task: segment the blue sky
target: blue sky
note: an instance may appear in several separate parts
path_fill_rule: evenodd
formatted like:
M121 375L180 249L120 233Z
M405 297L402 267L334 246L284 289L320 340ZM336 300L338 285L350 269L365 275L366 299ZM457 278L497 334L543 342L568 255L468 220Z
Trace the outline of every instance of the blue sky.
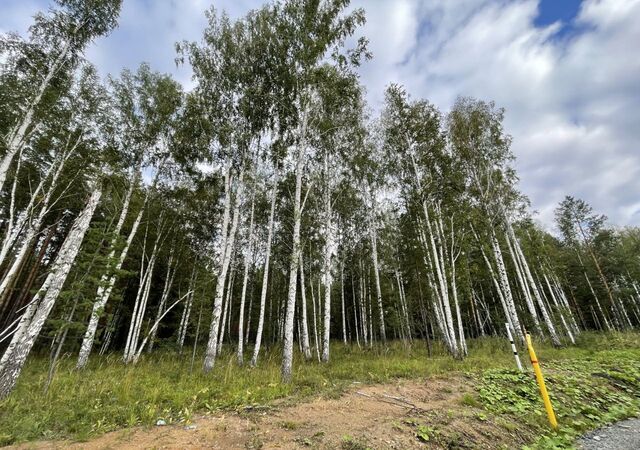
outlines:
M365 7L368 22L357 34L369 37L374 59L361 67L360 75L373 109L380 108L384 87L392 82L403 84L415 98L426 98L446 112L459 94L492 101L506 109L506 128L513 136L521 189L530 199L538 221L552 228L554 207L567 194L583 198L618 225L640 225L640 61L635 53L640 39L640 0L352 0L353 7ZM156 70L171 73L187 87L191 85L189 68L175 68L173 44L179 40L198 40L205 24L203 11L211 5L237 17L262 4L260 0L125 0L119 28L108 37L100 39L87 50L86 55L105 74L116 74L124 67L134 68L142 61L149 62ZM0 31L26 31L34 12L47 7L48 0L0 0Z
M569 23L578 15L582 0L541 0L539 4L539 12L535 20L535 24L538 26L542 26L549 25L559 20L565 23Z

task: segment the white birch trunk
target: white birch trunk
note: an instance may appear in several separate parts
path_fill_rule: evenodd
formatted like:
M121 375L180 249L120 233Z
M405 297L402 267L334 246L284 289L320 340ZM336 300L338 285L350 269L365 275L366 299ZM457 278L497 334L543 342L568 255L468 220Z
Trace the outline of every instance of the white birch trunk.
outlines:
M496 276L493 266L490 261L485 252L476 234L476 238L480 246L481 253L486 264L489 270L491 278L501 303L505 317L509 324L512 330L516 330L515 329L512 322L512 317L506 303L502 288Z
M370 224L370 238L372 249L372 254L371 254L374 272L376 292L376 297L379 313L379 321L380 335L383 342L386 342L386 333L384 319L384 314L382 300L382 296L379 272L379 268L377 246L377 232L373 223Z
M6 142L6 151L0 162L0 192L3 190L9 169L15 155L23 148L26 143L27 131L32 126L36 109L39 105L46 90L49 86L54 76L60 69L64 63L71 46L71 41L67 41L60 50L60 52L51 65L48 67L47 72L37 89L34 97L29 104L21 121L15 125L8 135Z
M607 331L611 331L612 329L611 325L606 316L597 296L587 275L586 272L584 274L592 294L594 297L598 310L602 316L606 327Z
M352 301L354 321L354 328L357 346L360 348L360 332L361 334L358 318L358 310L356 302L356 296L354 278L353 271L351 274L352 296Z
M242 196L243 177L243 173L240 174L236 196L231 229L227 231L230 213L231 197L231 182L229 170L227 168L226 179L226 190L224 202L225 203L223 220L222 245L221 265L218 276L216 287L212 317L203 368L205 372L209 372L214 367L216 357L218 353L218 339L224 290L233 249L233 243L239 217L239 208Z
M527 282L523 275L523 271L521 267L518 255L514 249L514 245L518 245L516 241L512 246L512 237L510 232L505 233L505 239L514 267L517 279L519 283L524 296L527 307L537 332L540 336L544 336L533 301L530 294Z
M293 329L295 306L297 287L297 271L301 255L300 240L301 214L302 216L301 203L302 177L304 168L306 124L307 116L306 111L303 118L302 131L302 138L298 152L296 167L296 181L294 198L293 221L292 252L290 259L288 292L284 322L284 338L283 347L282 378L284 382L290 382L292 375L293 353Z
M254 223L255 192L253 193L251 198L251 204L250 221L248 233L248 247L245 251L244 258L244 267L243 280L240 303L239 310L238 335L237 360L239 365L243 365L244 361L243 349L244 339L244 315L246 295L249 277L249 268L253 254L254 229L253 231Z
M8 290L13 283L23 264L33 240L39 232L43 221L45 217L50 211L53 195L57 187L59 178L68 159L78 146L79 139L71 149L62 156L58 164L52 163L50 170L55 167L50 184L41 202L39 213L34 219L30 220L28 218L34 206L35 201L44 184L49 174L48 172L39 184L31 198L28 206L24 213L24 219L20 219L20 227L16 226L14 229L14 236L6 243L7 247L7 253L16 242L20 234L25 229L22 244L9 268L6 271L4 277L0 283L0 305L2 305L8 294Z
M344 262L341 265L341 309L342 321L343 343L347 345L346 317L345 304L344 279Z
M148 263L146 269L144 269L144 264L141 268L141 281L139 285L126 343L123 359L125 363L131 362L135 355L138 345L138 338L146 310L146 306L150 292L150 288L160 243L162 233L161 229L162 225L159 225L157 234L153 249ZM143 262L145 256L143 252Z
M562 309L563 309L559 303L556 294L553 289L546 274L542 273L546 283L551 297L560 317L561 321L572 344L575 344L575 340L571 329L568 325L564 316Z
M101 188L97 185L93 187L91 195L83 210L75 220L57 255L50 272L36 296L41 301L34 301L29 316L23 315L24 322L21 328L22 332L15 334L0 363L0 399L6 398L14 387L27 357L31 350L61 291L77 255L94 213L102 194Z
M191 294L188 299L182 314L181 319L178 336L179 353L181 353L183 348L190 317L193 301L195 293L195 277L196 265L194 264L189 284L189 290Z
M458 328L458 338L460 349L460 356L466 356L468 353L462 320L461 311L459 304L457 292L456 275L456 259L452 256L451 264L452 276L451 274L452 291L455 308L456 312L456 316Z
M452 353L457 356L459 354L459 350L451 308L448 291L446 276L445 259L443 253L444 232L443 227L439 225L441 218L438 210L436 210L436 218L432 227L427 205L423 201L423 208L429 236L429 240L432 252L433 263L440 290L440 300L442 304L442 310L444 314L444 318L452 349ZM434 235L438 237L437 246Z
M271 249L273 234L275 210L277 193L278 177L275 175L271 192L271 202L268 226L267 242L265 248L265 259L263 269L263 277L261 291L260 307L257 331L256 332L256 340L251 361L251 367L256 367L261 345L262 337L264 326L264 322L266 302L269 274L269 265L271 253Z
M225 296L225 300L223 303L223 307L221 323L217 349L217 355L220 355L225 335L225 329L229 327L227 325L230 320L232 302L233 298L233 288L235 280L235 274L236 266L235 261L231 261L231 269L230 273L228 277L228 282L226 291Z
M91 316L84 335L76 365L77 370L85 367L88 361L95 338L99 320L109 299L115 285L117 277L113 272L107 281L104 274L101 280L97 292L92 311ZM143 206L140 210L133 224L124 247L121 251L115 267L116 272L120 270L126 258L129 249L140 225L145 209ZM101 283L106 281L105 284Z
M519 257L520 262L533 293L541 313L546 326L550 334L553 345L560 347L561 343L550 315L544 303L537 284L534 279L518 240L509 222L508 224L509 230L513 239L513 243L516 253Z
M303 257L301 253L300 262L300 269L301 307L302 322L301 329L302 352L306 360L310 360L312 355L311 355L308 326L307 309L306 289L305 285Z
M164 313L167 300L173 284L179 261L177 260L172 269L172 267L174 256L174 247L172 247L170 251L170 255L168 263L164 286L156 317L156 323L160 323L160 317L162 317ZM155 326L152 331L149 337L149 352L152 351L157 333L158 326Z
M324 320L322 346L322 362L328 362L330 358L330 329L331 307L332 266L333 247L334 243L331 198L331 181L329 175L329 156L327 151L325 151L324 158L324 169L325 183L323 196L324 208L324 227L323 225L324 237L323 268L323 281L325 293L324 306Z
M510 314L512 327L516 335L522 343L524 340L524 335L515 306L509 283L505 265L497 238L493 229L491 232L491 242L495 260L497 265L500 284L505 299L505 303Z

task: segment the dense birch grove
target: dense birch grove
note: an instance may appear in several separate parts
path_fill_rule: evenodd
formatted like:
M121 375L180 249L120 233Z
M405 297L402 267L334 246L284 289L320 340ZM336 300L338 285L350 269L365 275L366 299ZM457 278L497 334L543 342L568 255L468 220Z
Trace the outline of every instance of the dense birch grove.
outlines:
M164 352L177 352L193 370L213 371L222 351L234 354L238 365L257 366L267 347L281 349L283 382L295 376L296 365L312 361L331 362L331 345L382 346L394 339L410 345L443 345L455 359L467 356L467 339L506 334L507 322L517 345L523 342L525 330L558 346L571 345L584 329L619 330L640 327L640 229L612 227L583 200L568 196L557 206L555 232L537 223L526 198L518 189L510 136L503 126L505 111L490 101L460 97L447 112L391 83L378 110L368 106L357 68L371 56L358 27L365 22L365 11L349 9L349 0L276 1L235 20L212 8L205 12L208 22L200 41L176 43L176 63L192 69L194 87L187 92L177 81L145 64L118 74L99 74L82 53L93 40L106 39L117 23L121 0L56 0L51 10L36 14L28 36L7 33L0 38L0 347L0 399L10 394L28 358L48 354L52 375L62 354L77 358L76 370L85 370L107 353L119 355L123 365Z

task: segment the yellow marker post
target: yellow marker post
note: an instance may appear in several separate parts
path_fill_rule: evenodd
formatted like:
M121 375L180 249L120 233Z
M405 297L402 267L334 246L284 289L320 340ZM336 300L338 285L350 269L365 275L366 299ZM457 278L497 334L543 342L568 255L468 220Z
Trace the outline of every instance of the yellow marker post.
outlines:
M558 426L555 414L546 388L545 382L536 356L529 333L526 333L526 340L531 362L532 364L539 388L544 404L548 417L548 419L553 429L557 429Z

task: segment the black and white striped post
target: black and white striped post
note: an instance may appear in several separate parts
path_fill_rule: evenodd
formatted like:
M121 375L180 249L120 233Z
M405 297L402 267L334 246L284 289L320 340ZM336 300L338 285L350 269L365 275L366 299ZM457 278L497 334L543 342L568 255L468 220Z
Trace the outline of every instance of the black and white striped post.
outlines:
M511 331L510 325L509 323L505 323L508 338L516 361L518 368L522 373L523 369L518 353L517 349L515 345Z

